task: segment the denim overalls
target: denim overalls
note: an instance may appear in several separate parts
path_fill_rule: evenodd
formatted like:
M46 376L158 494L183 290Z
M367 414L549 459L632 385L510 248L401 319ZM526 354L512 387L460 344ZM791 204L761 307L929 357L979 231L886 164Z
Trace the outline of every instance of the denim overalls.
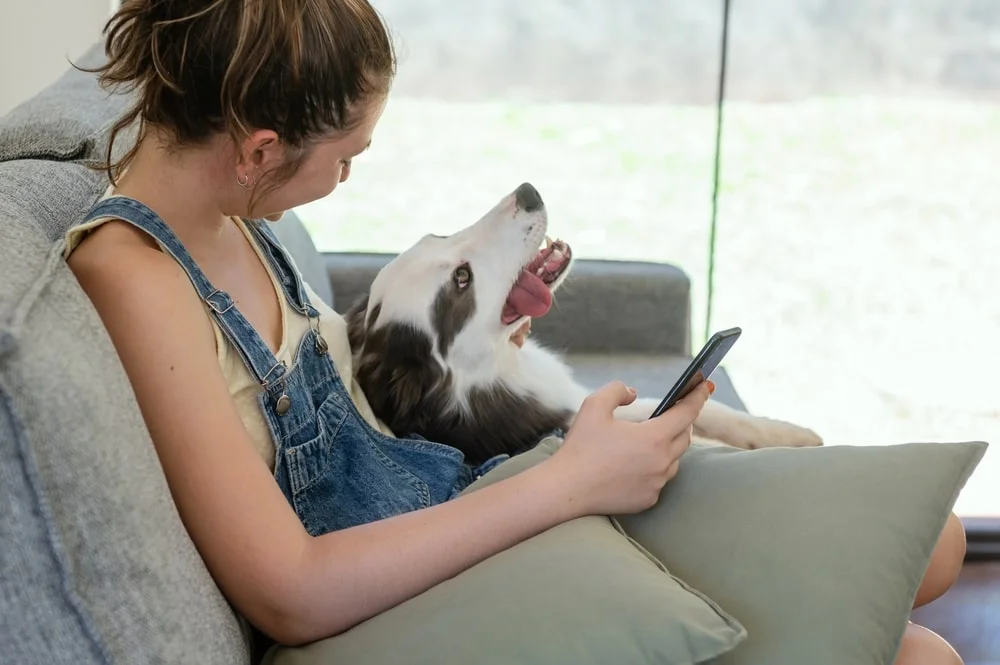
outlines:
M475 470L464 463L464 454L452 447L418 438L396 439L382 434L360 416L327 351L327 343L318 332L318 313L308 300L300 277L284 249L264 220L247 220L247 225L276 277L292 310L310 318L310 329L299 342L291 368L279 362L227 293L214 288L169 227L148 207L132 198L116 196L99 201L88 213L84 222L104 216L126 221L153 237L184 269L224 335L231 342L262 389L258 399L276 447L274 477L308 532L315 535L389 517L442 502L457 496L470 482L508 457L496 456Z

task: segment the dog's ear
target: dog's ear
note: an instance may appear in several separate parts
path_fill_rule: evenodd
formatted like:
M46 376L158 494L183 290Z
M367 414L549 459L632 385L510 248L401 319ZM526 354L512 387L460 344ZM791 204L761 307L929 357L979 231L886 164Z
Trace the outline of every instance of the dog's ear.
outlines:
M394 323L369 331L356 368L356 377L377 417L399 435L421 433L427 409L427 400L439 393L445 379L444 372L432 356L432 341L427 334L411 326Z

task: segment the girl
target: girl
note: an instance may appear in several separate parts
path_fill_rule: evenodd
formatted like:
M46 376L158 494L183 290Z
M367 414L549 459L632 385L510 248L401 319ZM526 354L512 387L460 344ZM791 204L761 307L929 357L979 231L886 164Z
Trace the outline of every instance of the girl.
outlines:
M713 388L707 381L669 412L646 423L615 422L611 413L636 395L618 382L590 396L557 453L535 468L471 494L455 497L482 469L469 469L455 449L424 441L399 441L376 419L352 377L351 357L344 322L305 285L262 218L277 219L284 211L328 195L349 177L353 159L368 148L395 73L395 57L387 30L367 0L125 0L106 27L108 62L97 70L103 83L136 90L137 102L111 135L137 124L138 143L119 160L106 163L111 184L107 194L67 236L66 259L103 320L126 369L185 526L225 596L260 630L284 644L301 644L338 633L531 536L578 515L638 512L654 504L690 441L690 427ZM955 520L944 533L921 593L924 601L940 594L955 580L965 537ZM956 663L954 652L932 633L911 626L899 663Z

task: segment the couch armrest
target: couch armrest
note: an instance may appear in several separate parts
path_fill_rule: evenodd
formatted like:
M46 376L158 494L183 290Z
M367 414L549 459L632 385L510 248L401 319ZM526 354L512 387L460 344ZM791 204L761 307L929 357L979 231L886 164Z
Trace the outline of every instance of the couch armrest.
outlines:
M564 352L575 353L619 354L623 353L688 355L690 351L690 283L686 274L675 266L657 263L581 259L576 262L572 273L559 291L553 311L533 323L533 335L543 343ZM367 291L376 274L394 255L379 253L325 253L325 259L338 311L344 311Z

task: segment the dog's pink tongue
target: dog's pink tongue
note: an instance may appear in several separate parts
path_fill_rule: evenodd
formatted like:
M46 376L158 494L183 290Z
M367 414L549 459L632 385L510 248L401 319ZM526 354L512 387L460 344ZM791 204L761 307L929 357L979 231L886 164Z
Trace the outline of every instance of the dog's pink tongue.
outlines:
M508 306L512 308L521 316L538 317L544 316L551 309L552 299L552 294L548 287L537 275L527 271L522 271L517 282L509 294L507 302Z

